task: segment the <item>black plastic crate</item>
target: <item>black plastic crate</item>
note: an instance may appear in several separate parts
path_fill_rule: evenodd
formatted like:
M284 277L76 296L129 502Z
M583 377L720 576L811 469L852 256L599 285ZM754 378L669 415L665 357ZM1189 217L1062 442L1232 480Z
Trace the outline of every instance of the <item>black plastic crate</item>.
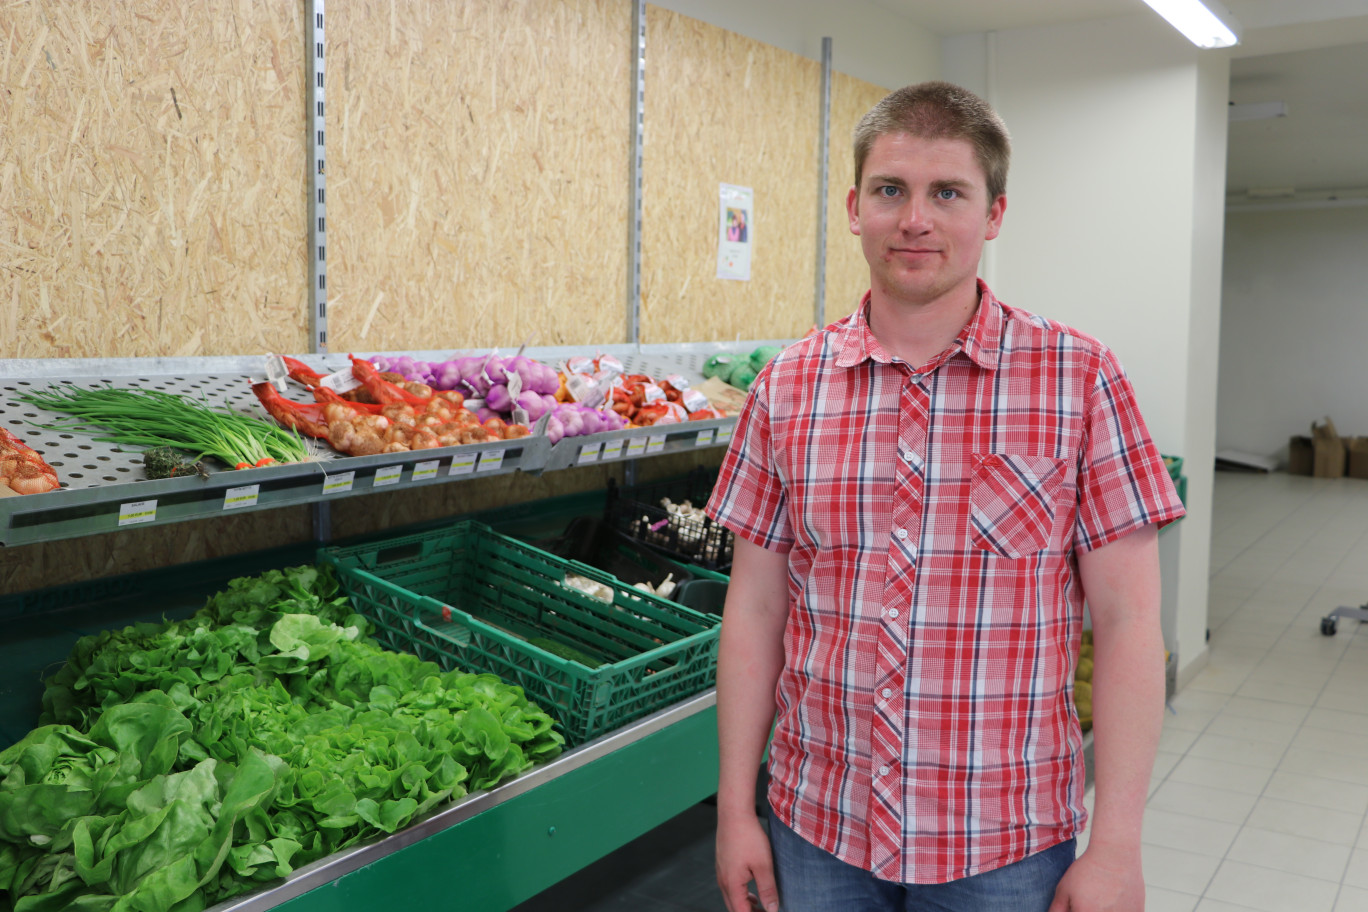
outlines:
M731 565L733 554L733 537L731 532L708 517L680 511L669 506L687 504L701 511L710 497L716 477L713 472L699 469L682 478L630 486L618 487L610 478L605 515L610 526L628 536L680 562L694 564L710 570L725 572Z
M634 586L645 582L655 588L669 578L678 586L698 579L727 585L728 578L722 573L672 559L632 538L611 526L600 516L581 516L572 520L558 537L550 539L528 539L529 543L554 555L591 566L611 574L622 582ZM674 601L681 601L675 594L667 596Z

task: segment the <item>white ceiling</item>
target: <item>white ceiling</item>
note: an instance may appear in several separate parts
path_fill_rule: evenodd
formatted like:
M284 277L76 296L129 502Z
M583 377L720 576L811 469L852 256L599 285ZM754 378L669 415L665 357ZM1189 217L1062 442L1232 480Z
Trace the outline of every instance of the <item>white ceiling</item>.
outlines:
M1231 54L1231 103L1285 101L1289 114L1284 118L1230 124L1227 188L1235 196L1248 190L1295 189L1302 195L1316 191L1368 190L1368 0L1224 0L1224 5L1243 26L1241 44L1231 51L1203 51ZM938 35L1050 25L1082 20L1154 14L1139 0L895 0L873 0Z

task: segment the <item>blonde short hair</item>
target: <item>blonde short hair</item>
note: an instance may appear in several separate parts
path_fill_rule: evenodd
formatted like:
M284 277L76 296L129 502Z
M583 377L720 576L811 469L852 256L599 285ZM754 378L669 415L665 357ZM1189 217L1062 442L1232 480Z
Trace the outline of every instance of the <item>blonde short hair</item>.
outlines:
M1005 123L987 102L969 90L947 82L932 81L906 87L890 93L863 117L854 132L855 184L859 188L865 161L876 139L884 134L905 133L925 139L962 139L969 142L985 175L990 203L1005 194L1010 155L1010 139Z

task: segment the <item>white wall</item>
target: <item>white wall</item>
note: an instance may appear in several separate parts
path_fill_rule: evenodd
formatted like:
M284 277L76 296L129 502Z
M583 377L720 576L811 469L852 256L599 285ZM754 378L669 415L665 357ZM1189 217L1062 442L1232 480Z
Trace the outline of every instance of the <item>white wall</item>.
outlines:
M1368 435L1368 290L1368 207L1229 214L1225 238L1224 315L1220 337L1221 349L1217 445L1285 460L1288 436L1307 434L1310 421L1329 414L1342 435Z
M1070 324L1112 346L1126 366L1154 440L1162 451L1187 459L1189 519L1162 537L1166 599L1165 638L1179 656L1180 679L1188 679L1205 661L1206 604L1216 389L1214 362L1220 315L1220 267L1228 66L1225 56L1203 55L1155 16L1136 16L949 39L943 47L945 77L983 91L1007 121L1014 144L1005 223L985 272L1002 300Z
M832 66L839 72L891 89L915 82L937 78L940 70L940 39L903 18L868 0L845 0L838 4L822 0L657 0L656 5L815 60L821 60L822 37L832 37ZM648 29L646 65L650 67L650 37Z

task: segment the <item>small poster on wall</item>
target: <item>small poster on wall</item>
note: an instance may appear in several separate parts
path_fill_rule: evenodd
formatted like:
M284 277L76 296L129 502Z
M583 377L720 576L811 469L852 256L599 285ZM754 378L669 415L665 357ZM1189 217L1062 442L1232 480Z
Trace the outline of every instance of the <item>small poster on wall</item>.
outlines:
M720 183L719 202L719 233L717 275L719 279L749 280L751 269L751 252L753 221L753 192L751 188Z

